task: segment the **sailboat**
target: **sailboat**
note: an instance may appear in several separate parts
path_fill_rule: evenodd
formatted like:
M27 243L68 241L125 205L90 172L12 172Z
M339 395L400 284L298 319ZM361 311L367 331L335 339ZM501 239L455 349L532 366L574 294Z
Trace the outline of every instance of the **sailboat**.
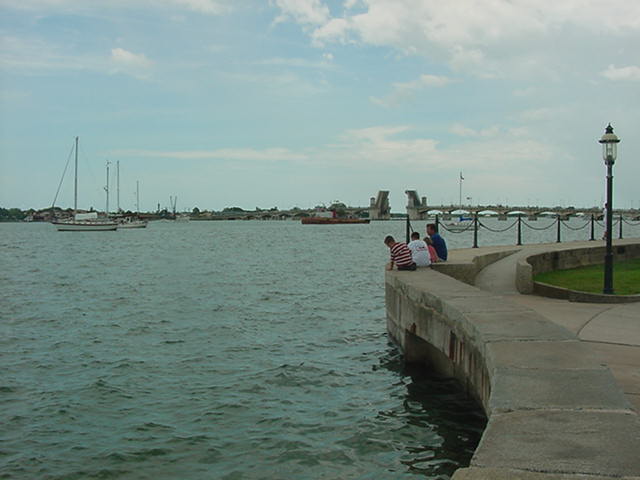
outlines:
M112 231L117 229L117 223L107 219L99 219L96 212L82 213L77 213L78 181L78 137L75 137L75 169L74 192L74 214L72 218L60 220L54 219L51 223L55 226L58 231Z
M139 218L139 183L140 182L136 181L136 217L128 216L130 217L124 217L120 222L118 226L119 229L133 229L146 228L148 223L147 221ZM118 192L119 190L119 162L118 164ZM118 206L118 210L120 210L119 205Z

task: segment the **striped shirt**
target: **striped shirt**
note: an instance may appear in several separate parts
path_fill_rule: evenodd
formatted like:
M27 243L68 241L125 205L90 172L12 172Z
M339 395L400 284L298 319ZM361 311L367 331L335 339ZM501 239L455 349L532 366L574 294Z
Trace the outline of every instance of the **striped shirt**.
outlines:
M397 242L390 248L391 260L398 266L408 266L413 264L412 254L406 243L402 242Z

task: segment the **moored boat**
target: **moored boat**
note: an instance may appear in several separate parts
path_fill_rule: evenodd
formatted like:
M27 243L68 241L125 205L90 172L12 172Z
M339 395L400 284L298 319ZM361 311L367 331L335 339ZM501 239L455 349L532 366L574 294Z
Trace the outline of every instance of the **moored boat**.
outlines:
M118 229L128 229L143 228L147 228L148 221L130 217L127 217L121 221L118 225Z
M328 224L366 224L370 223L370 219L350 218L344 218L322 217L318 217L315 216L311 217L305 217L301 219L301 224L319 224L323 225Z
M94 211L93 214L76 214L73 218L51 221L58 231L112 231L118 229L118 224L115 222L98 218Z
M72 218L66 219L54 219L51 223L55 226L58 231L112 231L117 229L117 223L109 219L99 218L97 212L79 213L77 211L78 183L78 137L75 137L75 170L74 193L74 214ZM54 203L55 206L55 198Z

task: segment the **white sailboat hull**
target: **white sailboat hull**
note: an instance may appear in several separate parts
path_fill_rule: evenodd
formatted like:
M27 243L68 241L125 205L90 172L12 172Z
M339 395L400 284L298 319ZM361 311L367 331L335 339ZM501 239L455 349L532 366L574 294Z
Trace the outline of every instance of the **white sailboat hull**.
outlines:
M148 222L144 221L132 221L128 222L125 222L118 224L118 229L123 229L146 228Z
M92 222L76 221L72 221L66 222L63 221L59 222L52 222L58 231L115 231L118 227L117 223L113 222Z

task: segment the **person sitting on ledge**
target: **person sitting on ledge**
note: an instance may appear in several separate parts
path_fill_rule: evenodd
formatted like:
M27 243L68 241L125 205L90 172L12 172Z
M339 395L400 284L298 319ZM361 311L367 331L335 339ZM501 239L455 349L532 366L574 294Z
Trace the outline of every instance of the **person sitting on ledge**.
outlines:
M427 244L419 238L420 236L418 232L413 232L411 235L411 242L406 246L411 250L412 256L414 263L419 267L423 267L431 265L431 261Z
M431 223L426 225L426 232L432 240L435 249L439 259L442 261L446 261L448 256L447 248L445 240L439 235L436 225Z
M386 267L387 270L392 270L395 263L398 270L416 270L416 265L413 260L411 252L406 243L402 242L396 242L393 236L389 235L384 240L385 245L389 248L391 257L389 262Z
M430 258L432 264L438 262L438 258L437 253L433 245L433 243L432 239L428 236L425 236L423 240L427 245Z

